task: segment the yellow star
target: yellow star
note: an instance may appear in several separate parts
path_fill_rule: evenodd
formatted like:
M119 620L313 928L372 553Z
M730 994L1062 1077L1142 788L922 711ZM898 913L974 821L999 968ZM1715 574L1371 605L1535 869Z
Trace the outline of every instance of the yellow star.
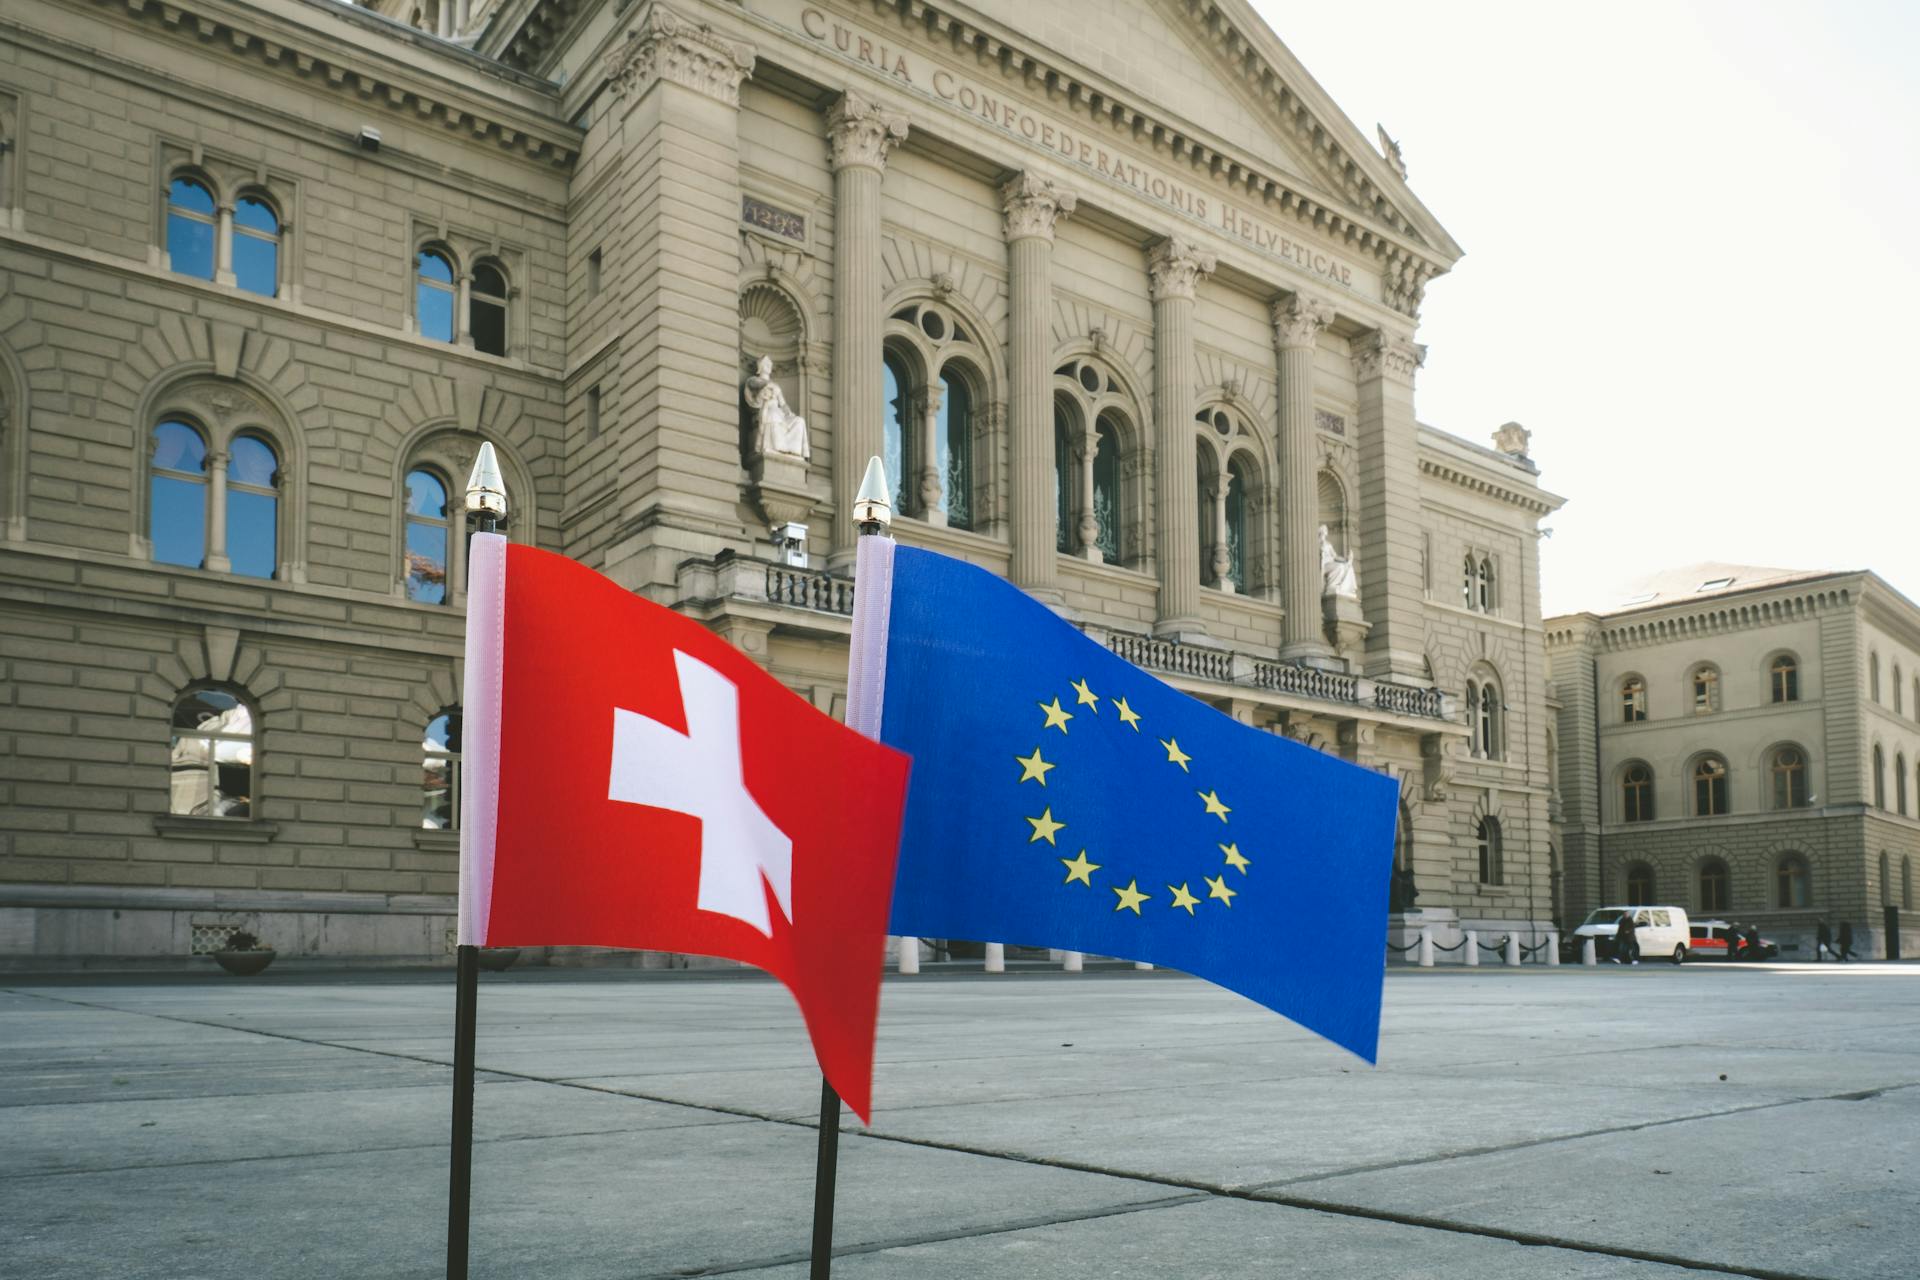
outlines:
M1086 852L1083 848L1075 859L1058 859L1068 868L1068 875L1064 883L1069 884L1077 881L1091 888L1090 874L1100 868L1101 864L1093 864L1087 859Z
M1175 908L1184 908L1191 917L1194 913L1194 908L1198 901L1189 891L1187 884L1184 883L1178 886L1168 885L1173 894L1173 899L1170 905Z
M1142 718L1131 709L1125 698L1115 699L1115 705L1120 719L1137 733L1139 732L1138 722Z
M1169 762L1178 764L1184 772L1190 772L1187 767L1192 758L1181 750L1177 743L1177 739L1170 738L1165 740L1160 740L1160 744L1167 750Z
M1046 772L1057 766L1042 759L1040 748L1037 745L1030 757L1014 757L1023 768L1023 774L1019 781L1023 783L1029 780L1037 781L1044 787L1046 783Z
M1119 900L1115 908L1116 912L1123 910L1132 910L1136 916L1141 914L1139 904L1150 899L1149 895L1137 891L1137 879L1124 888L1114 887L1113 891L1118 895Z
M1037 704L1046 715L1046 721L1044 727L1051 727L1058 728L1063 734L1067 733L1067 721L1073 718L1072 714L1063 710L1057 697L1049 704Z
M1210 887L1209 898L1221 900L1227 907L1231 908L1231 900L1238 892L1227 887L1223 874L1218 877L1203 877Z
M1051 818L1051 811L1049 806L1039 818L1031 817L1024 819L1033 825L1033 832L1028 843L1033 843L1044 839L1050 844L1055 844L1055 833L1066 825Z
M1089 706L1094 708L1094 713L1097 714L1098 696L1092 693L1086 681L1082 679L1071 683L1077 694L1077 705Z
M1227 816L1230 810L1219 798L1216 791L1196 792L1204 802L1207 812L1219 817L1224 824L1227 820Z
M1237 842L1233 844L1223 844L1218 846L1224 854L1228 865L1239 871L1244 875L1250 861L1239 852Z

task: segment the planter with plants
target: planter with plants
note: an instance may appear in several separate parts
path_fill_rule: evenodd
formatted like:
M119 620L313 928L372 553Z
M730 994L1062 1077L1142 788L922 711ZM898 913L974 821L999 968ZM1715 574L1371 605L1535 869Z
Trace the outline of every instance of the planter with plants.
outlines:
M263 971L275 959L276 952L250 932L244 929L235 931L229 936L226 947L213 953L215 961L227 972L239 976L253 976Z

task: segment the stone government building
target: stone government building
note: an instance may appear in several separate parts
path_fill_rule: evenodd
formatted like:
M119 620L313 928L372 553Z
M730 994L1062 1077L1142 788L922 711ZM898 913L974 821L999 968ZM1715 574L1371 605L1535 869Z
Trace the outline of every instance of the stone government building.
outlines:
M1547 651L1558 702L1566 916L1575 919L1601 904L1680 904L1696 916L1754 922L1798 959L1813 958L1818 920L1852 923L1856 951L1865 955L1920 955L1920 923L1914 916L1914 862L1920 859L1920 609L1873 572L1813 572L1706 562L1661 572L1625 589L1613 609L1572 614L1547 620Z
M827 711L843 704L853 531L845 514L868 455L884 454L897 484L897 536L1004 573L1126 656L1234 715L1399 777L1398 924L1537 933L1553 916L1552 739L1537 580L1536 523L1555 506L1512 423L1485 448L1416 421L1422 293L1462 252L1409 189L1397 147L1363 138L1243 0L1101 0L1051 8L1011 2L382 0L378 12L325 0L12 0L0 28L0 965L184 959L242 927L305 957L439 959L447 950L455 885L462 587L457 487L482 440L499 449L513 503L509 535L563 552L708 623ZM805 435L763 433L759 357Z

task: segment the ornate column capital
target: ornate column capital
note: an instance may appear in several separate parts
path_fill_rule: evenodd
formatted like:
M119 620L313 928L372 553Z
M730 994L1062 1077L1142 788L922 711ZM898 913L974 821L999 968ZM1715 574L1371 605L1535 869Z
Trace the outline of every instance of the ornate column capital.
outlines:
M1356 379L1363 382L1386 374L1410 383L1416 371L1424 362L1427 347L1403 337L1375 329L1353 343L1352 356Z
M1000 188L1006 238L1010 241L1037 236L1052 241L1057 220L1071 215L1077 206L1077 197L1071 190L1029 171L1023 171Z
M1179 236L1171 236L1154 244L1148 251L1148 268L1150 280L1150 299L1155 302L1170 298L1194 298L1198 280L1213 272L1216 266L1215 254Z
M908 121L905 115L886 110L849 88L829 111L826 118L831 166L836 171L851 166L862 166L884 171L887 153L908 136Z
M663 79L706 94L730 106L739 106L739 83L751 73L756 60L752 47L717 35L708 24L698 23L656 2L628 31L625 39L607 55L603 72L615 99L638 95L654 80Z
M1316 344L1319 333L1335 319L1336 311L1332 304L1298 293L1274 301L1269 305L1277 349L1310 348Z

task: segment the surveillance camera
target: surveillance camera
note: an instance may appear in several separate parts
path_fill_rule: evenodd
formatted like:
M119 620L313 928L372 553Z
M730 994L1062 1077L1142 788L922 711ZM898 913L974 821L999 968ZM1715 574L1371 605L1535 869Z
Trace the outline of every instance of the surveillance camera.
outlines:
M378 129L371 126L363 126L358 135L358 142L361 148L371 152L377 152L381 145L381 135Z

